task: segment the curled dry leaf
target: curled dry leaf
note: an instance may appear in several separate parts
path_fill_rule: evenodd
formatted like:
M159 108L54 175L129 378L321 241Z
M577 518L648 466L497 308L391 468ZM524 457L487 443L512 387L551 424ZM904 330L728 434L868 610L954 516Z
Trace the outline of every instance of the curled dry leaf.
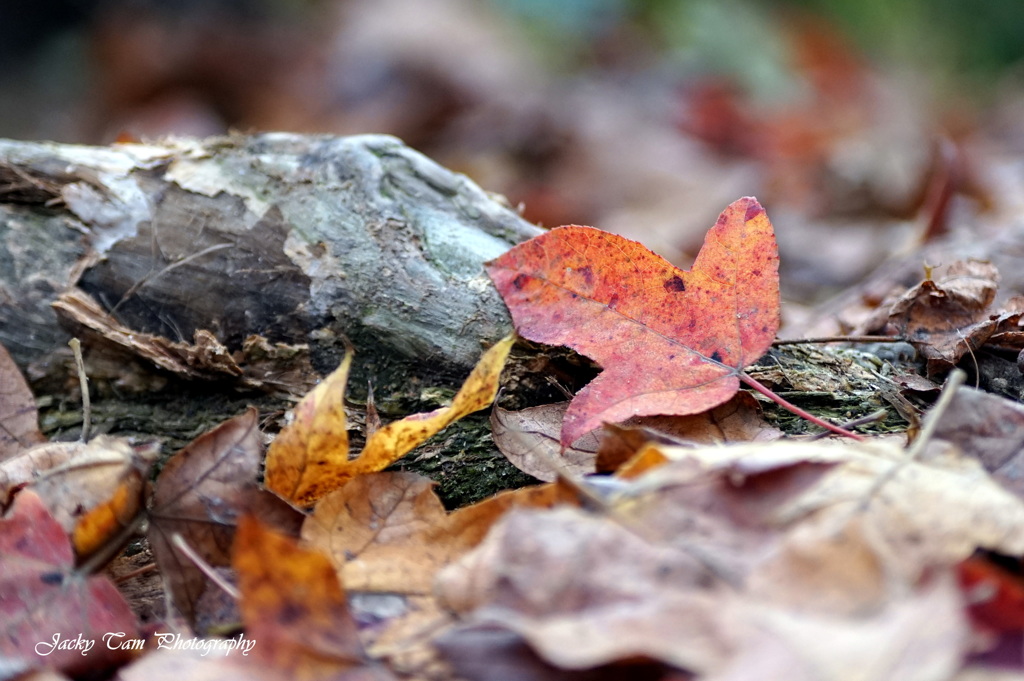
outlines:
M65 531L50 514L41 499L29 489L18 495L9 514L0 521L0 666L13 672L44 668L55 668L71 674L82 674L128 660L130 651L110 650L101 641L106 632L124 632L127 637L135 636L137 624L129 606L111 582L104 577L83 575L73 571L73 553ZM97 641L85 655L80 649L46 647L47 643L79 639Z
M868 329L868 333L878 330L893 331L914 345L927 360L929 376L945 370L957 363L965 353L984 344L997 328L997 320L990 317L988 309L995 297L1000 275L994 265L984 261L970 260L954 262L939 279L927 279L905 293L889 308L886 320L889 329Z
M380 471L453 422L492 403L497 392L498 381L514 339L510 335L487 350L453 399L452 405L424 414L415 414L387 425L374 432L357 458L349 460L347 429L345 423L343 399L351 357L346 357L339 368L303 399L295 409L295 421L280 433L269 449L266 464L266 483L268 488L294 504L308 506L328 493L344 485L357 475Z
M29 487L41 497L62 527L72 535L76 551L80 556L89 555L128 526L144 506L144 492L148 472L159 450L150 446L136 450L126 440L100 435L88 443L69 443L57 442L40 444L0 464L0 503L7 504L20 488Z
M542 481L550 482L556 479L560 473L566 470L572 474L583 475L594 472L594 464L601 439L596 431L587 433L563 450L560 440L563 419L570 402L560 402L511 411L494 406L490 419L493 441L505 457L520 470Z
M603 372L575 396L566 413L560 444L567 446L605 422L619 422L637 415L698 413L726 401L738 390L740 372L769 349L779 325L778 253L773 228L762 206L749 196L729 205L709 232L690 272L678 269L637 242L589 227L561 227L517 246L485 266L510 311L519 334L531 340L570 347L602 364Z
M258 490L256 483L262 451L257 425L258 415L255 408L227 421L199 437L172 457L162 471L156 483L150 515L149 541L174 606L191 622L207 621L208 614L198 605L207 589L216 589L200 569L172 543L172 536L178 534L206 563L215 568L228 568L231 563L231 547L238 517L250 509L277 516L280 524L298 527L299 515L272 495Z
M5 348L0 344L0 462L15 456L25 449L46 440L38 428L38 417L34 398L22 374Z

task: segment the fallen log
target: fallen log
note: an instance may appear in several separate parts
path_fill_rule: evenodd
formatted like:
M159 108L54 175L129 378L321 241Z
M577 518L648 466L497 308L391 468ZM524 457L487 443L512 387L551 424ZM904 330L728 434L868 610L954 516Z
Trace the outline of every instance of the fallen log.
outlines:
M470 371L485 347L512 330L507 311L481 264L541 231L465 177L445 169L390 136L341 137L273 134L96 147L0 140L0 341L27 372L39 403L44 433L60 440L79 436L82 413L67 342L73 332L86 345L86 367L92 382L94 431L162 441L167 454L214 425L256 403L274 421L290 403L281 393L295 395L336 366L348 346L357 352L350 386L352 427L358 429L369 382L376 387L377 409L388 419L438 407ZM451 433L421 449L419 468L439 480L441 497L454 507L529 480L504 460L491 443L485 413L457 425Z
M310 343L315 363L322 371L335 361L346 338L365 356L384 354L429 365L436 374L454 377L470 369L484 347L511 330L506 311L480 264L541 231L465 177L446 170L389 136L333 137L276 133L103 148L0 140L0 339L20 364L36 363L67 341L50 306L62 291L77 285L126 328L189 344L200 330L208 332L231 351L240 348L246 336L257 335L277 343Z

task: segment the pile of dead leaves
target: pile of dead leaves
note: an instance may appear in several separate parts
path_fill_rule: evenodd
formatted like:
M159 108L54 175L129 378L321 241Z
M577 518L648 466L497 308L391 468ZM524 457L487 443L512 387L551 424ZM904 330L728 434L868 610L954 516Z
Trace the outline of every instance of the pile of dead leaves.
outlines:
M519 246L487 266L523 337L571 347L598 360L606 370L568 403L492 412L495 442L516 464L549 483L505 493L448 513L425 477L382 470L454 421L494 402L512 337L488 349L449 407L379 426L368 414L364 448L351 457L344 397L351 357L304 398L265 454L255 409L225 422L172 456L149 486L153 449L106 437L83 443L42 443L30 392L5 353L0 356L0 667L0 680L40 674L137 679L713 679L908 679L912 681L1012 678L995 670L1004 659L1019 662L1024 616L1024 473L1024 406L972 389L949 389L913 445L861 437L815 441L787 439L761 422L756 400L741 385L795 409L743 371L768 351L778 327L778 257L771 225L757 201L742 198L723 213L691 271L678 270L634 242L581 226L558 229ZM968 311L949 324L970 342L1013 341L1016 317L979 318L989 300L983 290L972 297L941 280L927 282L893 303L882 323L919 345L941 332L923 311L932 299L954 300ZM165 586L166 613L142 625L115 583L98 570L143 528Z

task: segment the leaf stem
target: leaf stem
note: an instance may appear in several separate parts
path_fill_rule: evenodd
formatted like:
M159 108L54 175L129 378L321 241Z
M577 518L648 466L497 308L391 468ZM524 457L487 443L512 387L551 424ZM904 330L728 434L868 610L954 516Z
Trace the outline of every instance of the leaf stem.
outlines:
M814 424L824 428L834 433L859 441L864 441L863 437L819 418L789 402L744 372L740 372L738 376L742 382L792 413Z

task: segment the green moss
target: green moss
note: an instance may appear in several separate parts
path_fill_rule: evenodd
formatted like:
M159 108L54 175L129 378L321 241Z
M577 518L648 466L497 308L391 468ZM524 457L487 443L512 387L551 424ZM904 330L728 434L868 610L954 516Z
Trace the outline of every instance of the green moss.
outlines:
M534 478L518 470L496 449L491 438L487 412L483 411L456 422L395 464L394 469L412 471L428 476L437 483L436 491L447 509L454 509L469 505L504 490L525 487L539 482Z

